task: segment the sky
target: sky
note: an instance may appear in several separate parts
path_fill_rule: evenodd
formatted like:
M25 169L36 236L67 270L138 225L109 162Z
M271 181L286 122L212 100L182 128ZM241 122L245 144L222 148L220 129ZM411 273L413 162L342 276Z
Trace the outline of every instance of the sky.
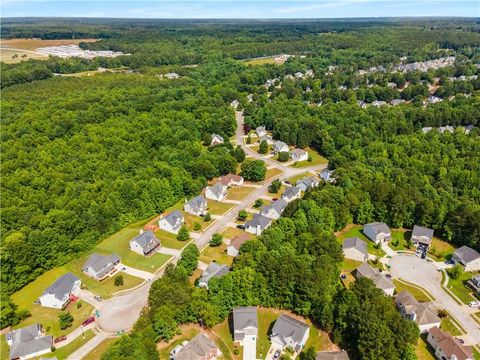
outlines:
M87 0L31 0L27 1L19 0L1 0L1 17L97 17L120 18L342 18L365 17L404 17L439 16L480 17L480 0L315 0L306 1L302 0L263 0L259 1L247 0L225 0L211 1L196 0L184 1L162 0L146 1L124 0L103 1Z

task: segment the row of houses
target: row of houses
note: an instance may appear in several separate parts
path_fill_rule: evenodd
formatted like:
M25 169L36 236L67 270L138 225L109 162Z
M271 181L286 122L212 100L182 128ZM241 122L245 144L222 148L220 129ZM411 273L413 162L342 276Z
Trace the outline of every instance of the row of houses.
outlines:
M259 139L259 143L266 141L267 143L272 145L272 150L274 154L278 154L282 152L288 152L292 160L296 162L307 161L309 156L308 152L302 149L298 148L294 149L295 150L290 151L289 146L285 142L279 141L274 141L267 133L265 126L258 126L255 132Z
M431 127L424 127L420 130L425 134L428 133L433 130L436 130L442 134L447 132L452 133L456 132L454 127L450 125L445 125L447 126L442 126L437 128ZM465 126L460 127L460 128L464 133L468 135L473 130L474 126L475 125L470 124Z

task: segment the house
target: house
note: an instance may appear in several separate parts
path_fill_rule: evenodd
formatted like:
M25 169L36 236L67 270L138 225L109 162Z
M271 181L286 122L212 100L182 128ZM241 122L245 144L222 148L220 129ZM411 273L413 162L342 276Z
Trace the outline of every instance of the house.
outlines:
M184 217L182 213L178 210L176 210L165 216L161 215L160 214L159 227L159 228L165 231L175 234L177 234L179 231L184 222Z
M376 107L378 107L385 106L386 104L386 102L384 101L380 101L376 100L372 102L372 105Z
M314 75L314 71L311 69L309 69L305 72L305 76L308 77L313 77Z
M434 349L436 358L440 360L473 360L473 354L471 348L463 345L451 335L448 333L443 331L437 327L434 327L428 331L427 341Z
M141 231L141 233L129 242L129 246L130 250L135 252L141 255L146 256L150 254L157 249L160 245L160 241L156 237L152 231Z
M475 250L467 246L462 246L454 251L452 258L456 263L459 263L465 267L465 271L480 271L480 254Z
M175 353L170 355L172 360L212 360L217 359L217 357L221 356L221 352L215 343L204 333L200 333L179 349L177 349Z
M368 260L368 254L367 245L364 241L357 237L351 237L344 240L342 247L345 258L352 259L358 261L364 262Z
M301 197L301 190L299 187L295 186L290 186L292 187L288 187L282 195L282 200L283 198L286 202L290 202Z
M114 270L115 266L120 262L120 258L117 254L101 255L97 253L93 253L87 260L82 268L83 272L90 276L99 281L107 277L112 270Z
M356 278L364 277L368 278L373 281L374 285L379 289L383 290L386 295L393 296L395 289L394 285L376 268L372 268L369 264L365 262L356 269Z
M172 72L173 73L168 73L164 75L165 78L170 79L176 79L180 78L179 74Z
M215 262L211 262L207 267L207 269L203 272L201 277L198 282L198 286L208 288L208 284L211 279L214 278L219 278L223 276L229 272L229 267Z
M39 299L41 306L53 308L58 309L63 309L67 305L70 300L70 296L75 294L79 291L81 284L81 280L76 276L69 272L59 278L43 292Z
M327 182L331 182L332 183L336 181L335 177L333 176L334 174L334 170L330 170L326 168L322 170L319 175L321 179Z
M25 327L14 330L6 334L6 340L8 345L10 346L9 359L28 359L37 357L50 352L53 344L53 337L50 335L45 335L41 324L36 323ZM2 358L7 356L3 354Z
M285 143L281 141L275 141L273 145L273 149L274 153L279 154L277 153L284 152L288 152L289 150L288 145Z
M442 99L438 97L432 95L432 96L429 97L427 101L428 103L433 104L437 103L442 101Z
M348 360L350 359L347 352L345 351L327 351L323 352L317 352L316 355L315 360Z
M226 175L220 178L220 183L221 183L225 186L229 187L234 186L239 186L243 185L244 181L244 179L242 176L229 173L229 174Z
M429 132L434 128L431 127L423 127L422 130L423 133L425 134Z
M418 302L408 291L404 290L398 294L395 298L395 302L397 307L402 315L404 317L417 323L421 333L425 333L430 329L434 327L440 327L441 320L426 304Z
M257 308L253 306L247 307L238 307L233 309L233 319L234 341L238 341L242 346L245 337L250 336L256 337L258 334L258 325Z
M298 162L303 161L307 161L309 156L307 151L300 149L296 148L298 149L291 150L290 155L293 161Z
M260 211L260 215L273 219L279 219L283 211L286 207L287 206L287 202L282 198L276 201L275 201L268 205L263 206Z
M394 99L390 101L390 105L395 106L399 105L400 104L405 103L405 100L403 99Z
M260 126L256 128L256 134L260 139L263 135L264 136L267 134L265 126Z
M310 329L308 325L288 315L282 314L275 322L270 337L273 348L282 349L289 347L293 348L297 352L301 351L305 344L308 338Z
M184 211L186 212L193 215L198 216L204 216L207 212L207 208L208 206L207 201L203 195L199 195L195 197L188 201L185 198Z
M269 136L268 135L264 135L259 138L259 143L263 142L261 141L266 141L268 145L273 143L273 139Z
M357 100L357 105L361 107L362 108L366 108L367 106L368 105L364 102L366 101L361 100Z
M452 133L454 133L454 129L455 130L453 126L447 125L445 126L439 127L439 132L443 134L443 133L447 132Z
M473 290L474 290L477 295L480 295L480 274L474 276L469 280L467 281L467 285Z
M253 218L251 221L247 221L245 224L245 231L246 231L255 235L259 235L267 228L271 225L272 221L273 220L260 214L254 214Z
M416 225L415 225L412 231L411 239L415 246L421 245L424 246L429 247L432 241L434 230L432 229Z
M391 233L389 227L385 223L379 222L374 222L364 225L363 233L371 240L375 243L378 244L382 242L391 241Z
M238 256L240 248L245 242L249 240L250 236L246 233L242 233L241 235L233 237L227 247L227 255L235 257Z
M392 89L397 87L397 84L394 82L387 82L387 86L390 88L392 88Z
M239 104L239 101L235 99L236 100L233 100L230 104L231 107L236 110Z
M302 79L304 76L305 75L301 72L296 72L294 75L295 78L298 79Z
M296 182L296 186L302 190L304 192L308 190L316 187L319 185L319 181L316 177L312 176L308 177L305 177L301 179Z
M465 126L464 129L464 133L466 134L470 134L471 130L472 131L474 127L474 125L470 125L472 124Z
M227 193L227 186L221 183L222 182L217 182L215 185L211 186L207 186L205 192L205 197L212 200L221 201L226 197Z
M224 143L224 138L221 136L217 134L212 134L212 137L210 146L212 146L222 144Z

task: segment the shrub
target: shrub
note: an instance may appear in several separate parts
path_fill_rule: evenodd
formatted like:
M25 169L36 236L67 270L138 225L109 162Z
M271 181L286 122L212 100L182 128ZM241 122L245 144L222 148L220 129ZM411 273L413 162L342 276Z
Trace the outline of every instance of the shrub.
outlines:
M81 303L83 302L79 301L76 303L76 308L79 309L81 308L83 304Z
M283 162L284 162L288 161L290 157L289 152L280 152L278 155L278 161Z
M190 237L189 232L186 226L184 225L182 225L177 235L177 240L182 241L187 241Z
M447 270L448 275L453 279L457 279L460 278L463 273L463 268L460 264L456 264L453 268Z
M207 213L203 218L204 222L208 222L211 221L211 217L210 213Z
M197 231L201 230L201 224L200 224L196 222L195 222L193 227L195 231Z
M280 189L282 184L280 180L279 179L275 179L270 185L268 188L269 193L277 193Z
M63 330L67 328L72 326L74 318L73 317L70 312L61 312L58 316L60 329Z
M114 281L114 285L118 287L124 285L124 280L123 275L119 274L120 275L115 276Z
M267 154L268 150L268 144L266 140L262 140L260 143L260 144L259 148L258 153L263 154Z
M254 205L255 208L259 208L263 206L263 200L261 199L256 199Z
M238 216L238 220L243 221L247 220L248 214L246 210L240 210Z
M217 247L221 245L223 241L223 236L221 234L217 233L214 233L209 243L211 247Z

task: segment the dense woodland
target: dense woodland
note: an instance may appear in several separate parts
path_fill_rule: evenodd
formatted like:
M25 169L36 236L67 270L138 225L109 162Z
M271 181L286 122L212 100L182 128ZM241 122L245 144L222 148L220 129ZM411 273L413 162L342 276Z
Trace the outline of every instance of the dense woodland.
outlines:
M148 308L136 324L135 331L110 348L103 359L158 359L154 342L172 338L180 324L196 322L209 327L223 320L235 305L259 305L289 309L310 319L357 359L410 359L419 332L412 322L402 321L391 300L377 291L369 281L360 281L348 291L341 287L338 276L342 253L332 233L353 222L385 221L393 227L430 226L446 240L480 249L480 102L478 78L452 82L449 77L478 75L480 40L478 24L471 20L387 21L295 22L251 23L187 22L77 20L36 22L8 20L1 24L2 37L80 38L95 37L103 40L80 45L92 49L108 49L131 54L112 59L65 59L33 60L1 67L2 107L1 262L2 290L1 326L16 322L19 315L7 297L44 272L71 260L125 225L152 216L185 197L195 195L213 177L233 171L245 158L230 146L206 147L211 133L233 136L236 122L229 102L238 99L250 126L266 125L278 139L302 147L310 146L327 158L338 179L336 184L325 184L287 207L283 217L258 239L245 243L228 276L212 281L209 291L191 286L187 279L197 265L198 251L194 246L184 250L181 261L152 285ZM395 73L388 70L404 56L408 63L454 55L455 65L427 72ZM283 53L298 55L282 65L246 66L240 59ZM99 68L132 69L133 73L104 73L89 77L54 76ZM390 100L396 98L408 101L398 106L360 108L356 101ZM443 98L444 102L422 106L431 84L437 86L434 94ZM313 69L315 77L298 80L284 80L284 75ZM455 133L421 132L421 127L456 126ZM357 70L383 65L387 71L360 76ZM156 76L173 70L182 76L175 81ZM263 87L267 79L280 78L281 86ZM476 125L469 135L463 132L462 126Z

